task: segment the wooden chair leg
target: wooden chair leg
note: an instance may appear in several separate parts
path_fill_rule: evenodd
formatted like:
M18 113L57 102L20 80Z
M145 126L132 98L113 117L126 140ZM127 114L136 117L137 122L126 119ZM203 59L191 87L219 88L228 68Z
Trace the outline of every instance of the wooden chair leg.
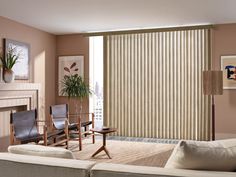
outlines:
M66 145L66 149L70 148L68 147L69 145L68 146L69 138L69 133L68 122L66 119L65 124L65 131Z
M14 127L11 123L10 126L10 145L14 145Z
M43 135L44 145L47 146L48 144L47 143L48 139L47 134L47 126L44 126L44 131Z
M79 128L78 126L79 136L79 149L81 152L82 148L82 134L81 130L82 132L81 127L81 119L82 118L78 117L78 124Z
M95 135L93 131L92 133L92 141L94 145L95 143ZM92 127L93 129L95 124L94 123L94 113L92 113Z
M84 126L84 131L87 132L87 126ZM84 136L87 137L87 133L85 133Z

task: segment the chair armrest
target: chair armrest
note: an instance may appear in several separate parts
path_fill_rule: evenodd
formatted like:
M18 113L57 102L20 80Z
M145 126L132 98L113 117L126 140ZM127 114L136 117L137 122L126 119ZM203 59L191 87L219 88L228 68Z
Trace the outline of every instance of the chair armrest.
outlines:
M48 123L49 125L50 121L42 120L35 120L35 124L36 122L38 126L48 125L46 124ZM38 123L43 123L43 125L41 124Z

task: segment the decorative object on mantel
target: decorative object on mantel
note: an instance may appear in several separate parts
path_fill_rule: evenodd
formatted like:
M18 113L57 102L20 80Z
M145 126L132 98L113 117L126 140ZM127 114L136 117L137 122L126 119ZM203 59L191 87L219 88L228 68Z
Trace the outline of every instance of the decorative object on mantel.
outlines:
M86 84L83 78L83 56L62 56L60 57L59 58L59 95L64 96L68 96L69 100L71 98L78 98L80 102L80 111L78 111L78 103L76 100L75 109L75 114L82 113L82 103L84 98L89 97L89 96L92 92L88 84Z
M15 52L16 48L8 48L8 50L5 54L5 56L1 56L1 60L3 67L3 76L4 80L6 83L10 83L14 81L14 71L12 69L14 65L15 65L19 58L19 54L16 55Z
M20 42L13 40L9 39L5 39L5 54L6 54L10 51L8 50L14 49L14 54L19 56L19 60L17 61L12 69L15 75L15 79L18 80L28 80L29 78L29 63L30 49L30 45L26 43Z
M221 69L223 72L223 88L226 89L236 89L236 55L228 55L224 56L221 56Z
M204 95L210 95L212 100L211 102L212 104L212 121L211 119L212 127L212 140L215 140L215 110L214 95L222 95L223 93L223 76L222 71L215 71L212 70L208 71L203 71L203 91Z

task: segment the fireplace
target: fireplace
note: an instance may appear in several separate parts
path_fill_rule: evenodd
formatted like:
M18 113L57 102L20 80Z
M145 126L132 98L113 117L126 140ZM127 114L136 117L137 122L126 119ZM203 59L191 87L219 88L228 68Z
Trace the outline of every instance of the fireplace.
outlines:
M6 151L9 144L10 134L10 112L23 111L25 110L36 109L38 110L38 116L40 120L45 120L44 112L42 102L42 98L40 94L40 84L32 83L12 83L8 84L2 83L0 85L0 151Z

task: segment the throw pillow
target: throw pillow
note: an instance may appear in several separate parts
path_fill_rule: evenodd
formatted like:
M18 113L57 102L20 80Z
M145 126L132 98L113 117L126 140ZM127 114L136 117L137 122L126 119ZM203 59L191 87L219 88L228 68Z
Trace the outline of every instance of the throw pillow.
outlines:
M69 151L69 150L57 147L50 147L39 145L25 144L23 145L19 145L9 146L8 148L8 152L16 154L32 155L37 156L52 157L61 158L70 159L74 159L74 157L71 151Z
M229 171L234 171L236 168L236 139L228 139L226 140L221 140L208 142L198 141L185 141L183 140L178 143L170 157L165 166L165 168L179 168L183 169L204 170Z

